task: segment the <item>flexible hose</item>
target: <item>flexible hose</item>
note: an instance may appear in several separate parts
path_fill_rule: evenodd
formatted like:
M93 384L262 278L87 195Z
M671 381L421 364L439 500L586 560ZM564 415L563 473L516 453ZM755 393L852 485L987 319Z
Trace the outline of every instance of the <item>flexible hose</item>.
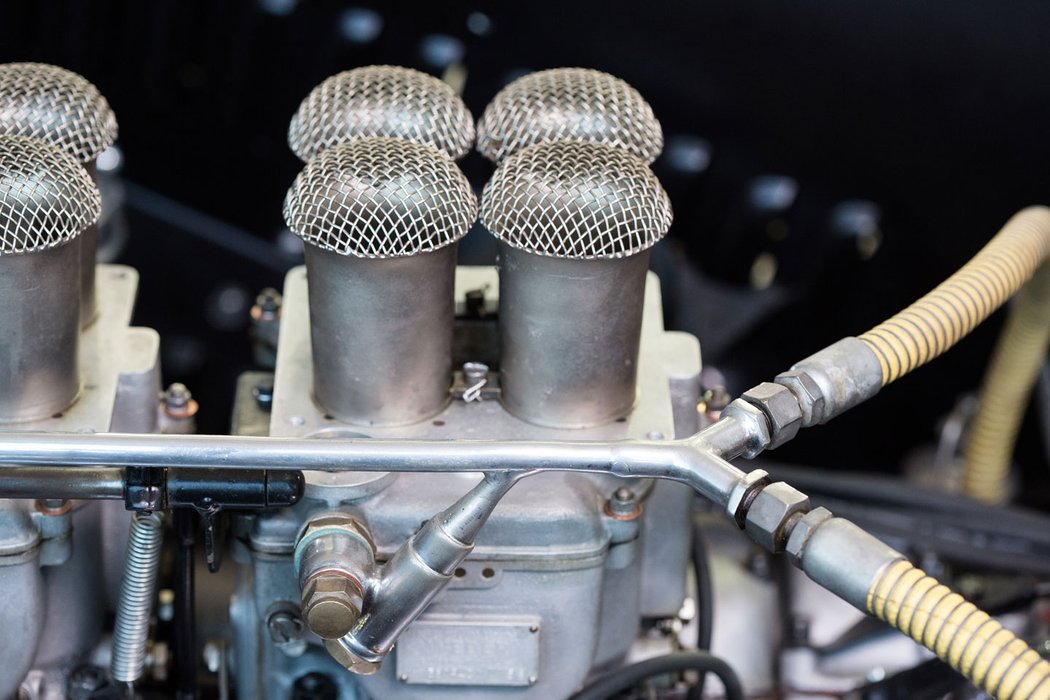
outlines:
M885 386L942 354L975 328L1019 289L1050 254L1050 209L1043 207L1029 207L1014 215L996 236L962 268L918 301L859 337L876 355L882 371L882 382Z
M900 559L888 565L874 581L867 595L867 608L870 613L890 624L927 648L997 700L1050 700L1050 663L993 618L908 562Z
M645 660L619 669L599 679L572 696L571 700L607 700L619 693L632 689L643 681L655 676L686 671L695 671L702 674L711 673L715 674L725 687L727 700L744 700L743 688L736 674L725 661L708 653L699 651L673 653Z
M1007 501L1009 469L1017 435L1033 388L1038 380L1050 341L1050 263L1044 263L1020 292L1012 308L996 346L982 384L979 407L971 426L965 452L964 492L971 497L995 504Z
M697 649L703 651L709 651L711 646L713 631L714 604L713 599L713 584L711 574L711 564L706 544L701 529L697 524L693 527L692 556L696 580L696 596L698 632L697 637ZM691 690L688 696L689 700L700 700L703 696L706 674L702 674L698 682Z
M132 517L124 571L116 615L110 668L113 679L119 682L132 683L140 677L144 666L151 615L160 558L163 531L160 515L137 512Z

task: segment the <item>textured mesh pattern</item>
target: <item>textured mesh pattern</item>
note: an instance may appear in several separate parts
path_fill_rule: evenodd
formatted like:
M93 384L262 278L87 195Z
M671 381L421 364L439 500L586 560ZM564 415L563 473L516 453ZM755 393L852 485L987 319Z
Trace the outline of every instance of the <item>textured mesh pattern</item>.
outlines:
M581 259L626 257L651 247L668 231L672 218L671 203L656 177L641 160L619 148L603 144L573 141L557 141L529 147L511 156L500 165L485 188L482 196L481 221L491 233L511 246L540 255Z
M83 163L93 160L116 140L118 128L115 116L107 101L93 84L78 74L55 66L33 63L0 64L0 133L28 136L44 140L71 154Z
M579 68L560 68L529 74L513 82L500 91L486 108L478 125L478 151L496 164L517 151L532 144L561 139L601 142L620 147L651 163L663 150L663 134L650 106L636 90L624 81L603 72Z
M304 99L290 123L288 139L292 151L304 161L326 148L356 138L380 136L397 137L431 145L458 160L473 147L475 133L473 117L463 102L448 85L433 76L411 69L392 66L369 66L335 74L321 83Z
M367 258L403 257L435 250L457 241L467 233L477 216L477 200L467 179L452 160L436 148L398 138L375 137L347 142L323 151L309 162L293 183L284 201L284 216L288 227L307 243L345 255Z
M44 142L27 137L0 135L0 255L28 253L56 247L73 239L99 219L101 203L99 192L86 170L70 155Z

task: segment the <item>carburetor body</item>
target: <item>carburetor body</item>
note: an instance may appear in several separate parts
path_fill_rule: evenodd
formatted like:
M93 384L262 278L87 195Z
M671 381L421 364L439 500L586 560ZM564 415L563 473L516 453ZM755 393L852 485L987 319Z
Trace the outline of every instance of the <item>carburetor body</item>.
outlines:
M374 676L347 674L304 626L298 640L275 634L267 621L298 607L299 592L292 559L302 525L319 513L341 512L357 518L372 535L379 561L386 561L429 515L446 508L478 481L470 474L307 473L304 499L292 509L241 519L238 588L230 608L237 684L242 697L287 698L297 677L321 671L340 684L340 697L483 698L499 690L524 698L567 697L591 671L622 661L637 636L642 618L676 616L686 595L692 493L687 487L667 481L639 482L586 474L548 473L525 480L512 489L493 512L472 553L453 573L446 589L405 633ZM490 267L459 267L456 272L455 364L493 363L488 373L458 372L447 407L433 418L408 426L374 428L339 423L316 404L310 391L313 376L306 269L300 266L287 275L271 414L257 408L251 384L242 383L236 411L241 434L258 434L264 420L271 436L457 439L616 439L692 435L697 429L700 358L698 341L688 334L664 331L658 279L650 273L647 277L638 366L638 390L636 406L622 418L597 427L574 429L548 428L516 418L500 403L496 319L499 307L497 269ZM610 504L620 495L630 504Z

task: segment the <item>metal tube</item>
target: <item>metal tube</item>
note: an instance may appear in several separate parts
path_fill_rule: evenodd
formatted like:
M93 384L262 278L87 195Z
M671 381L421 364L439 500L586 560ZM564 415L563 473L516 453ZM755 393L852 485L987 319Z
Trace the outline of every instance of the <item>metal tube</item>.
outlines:
M194 467L221 469L278 470L441 472L463 472L563 470L608 473L621 476L664 478L685 483L723 508L744 478L743 472L705 448L702 432L688 440L602 442L442 441L311 439L229 436L112 434L49 434L0 432L0 493L5 472L15 465Z
M0 423L23 422L45 418L63 411L75 401L79 393L78 346L80 323L80 246L75 240L44 251L0 256L0 338Z
M582 428L611 422L628 414L636 401L636 380L643 305L649 249L628 257L603 259L577 259L536 255L500 242L500 299L501 381L503 405L515 415L534 424L566 428Z
M416 423L436 415L447 406L452 375L452 333L454 313L454 275L457 245L453 244L434 251L408 257L373 259L338 254L307 243L305 247L308 276L315 400L327 413L350 424L391 426Z
M124 499L124 470L116 467L92 467L73 469L51 466L39 467L10 467L0 470L0 497L9 498L81 500Z

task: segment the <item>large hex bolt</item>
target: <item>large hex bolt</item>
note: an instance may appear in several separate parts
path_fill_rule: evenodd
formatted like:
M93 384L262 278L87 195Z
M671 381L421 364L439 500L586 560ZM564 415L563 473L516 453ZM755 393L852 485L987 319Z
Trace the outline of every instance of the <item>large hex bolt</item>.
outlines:
M300 586L303 618L310 630L324 639L338 639L350 631L360 616L366 581L372 576L375 560L375 546L367 530L355 517L341 513L326 513L311 518L304 528L295 549L295 560Z
M752 501L745 518L745 530L752 539L770 552L777 553L784 551L791 525L794 520L810 510L810 502L807 496L783 482L775 482L765 487Z
M360 582L343 572L321 572L308 579L302 591L302 612L308 628L323 639L336 639L348 633L359 617L363 598L363 592Z
M779 384L764 382L744 392L741 398L761 410L769 421L771 441L767 449L773 449L789 441L795 437L802 426L803 414L799 401L790 389Z

